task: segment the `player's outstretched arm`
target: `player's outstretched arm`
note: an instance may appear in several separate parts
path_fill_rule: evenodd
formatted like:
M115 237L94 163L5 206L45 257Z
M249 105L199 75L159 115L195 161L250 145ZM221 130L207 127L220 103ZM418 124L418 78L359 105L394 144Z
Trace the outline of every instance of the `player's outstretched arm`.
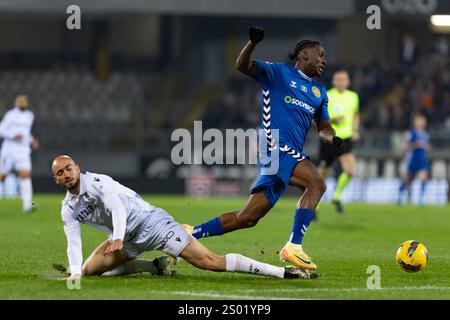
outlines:
M249 27L249 40L240 53L237 59L236 64L236 69L241 72L252 77L256 77L257 70L256 63L251 57L251 55L256 46L257 43L261 41L264 37L264 29L257 27Z
M126 209L123 204L118 194L114 192L110 192L103 197L103 202L106 208L107 208L111 211L113 226L113 231L112 240L111 244L107 247L105 251L105 255L109 254L122 249L123 245L123 241L125 234L126 230L127 214Z
M78 222L73 222L67 223L64 227L64 231L67 239L67 254L69 262L70 267L71 279L80 279L82 272L82 264L83 260L82 253L81 228Z

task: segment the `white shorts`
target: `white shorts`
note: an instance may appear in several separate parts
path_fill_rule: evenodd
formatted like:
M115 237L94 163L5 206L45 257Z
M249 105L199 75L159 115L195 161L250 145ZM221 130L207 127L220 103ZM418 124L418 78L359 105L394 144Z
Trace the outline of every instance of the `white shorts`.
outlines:
M31 171L32 166L31 165L31 155L27 155L19 154L15 153L1 152L0 157L0 175L8 175L11 171L15 170L16 172L21 171Z
M124 241L122 250L129 256L133 258L137 257L146 251L159 250L173 257L178 257L185 247L189 244L191 237L183 228L183 227L179 224L164 210L160 208L156 208L155 212L139 232L131 239Z

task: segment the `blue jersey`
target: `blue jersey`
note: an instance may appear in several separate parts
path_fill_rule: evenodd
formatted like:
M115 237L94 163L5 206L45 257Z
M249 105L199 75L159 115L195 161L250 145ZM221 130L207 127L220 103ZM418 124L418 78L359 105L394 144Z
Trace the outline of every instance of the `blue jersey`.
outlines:
M419 171L428 170L427 150L429 143L429 134L425 131L417 131L413 129L408 132L407 139L406 143L412 143L417 144L411 149L410 149L406 155L407 169L409 174L412 175Z
M411 149L409 151L409 157L411 157L411 159L415 159L419 160L426 159L428 144L429 146L429 134L425 131L419 131L412 129L408 132L407 143L413 143L416 145Z
M328 109L327 111L328 101L325 87L300 71L284 63L273 63L256 61L257 71L255 79L262 85L262 125L267 141L267 146L274 148L278 145L282 148L287 146L291 149L301 152L303 148L307 134L314 119L317 122L329 119ZM275 140L271 133L273 129L278 129L279 134L278 141Z

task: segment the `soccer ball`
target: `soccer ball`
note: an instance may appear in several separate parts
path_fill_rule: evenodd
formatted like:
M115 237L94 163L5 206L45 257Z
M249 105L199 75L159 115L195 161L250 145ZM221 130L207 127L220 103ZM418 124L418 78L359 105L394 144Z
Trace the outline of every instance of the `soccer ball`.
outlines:
M403 243L398 249L396 253L396 260L402 269L407 272L417 272L423 269L426 265L428 261L428 252L426 248L423 244L418 241L410 240Z

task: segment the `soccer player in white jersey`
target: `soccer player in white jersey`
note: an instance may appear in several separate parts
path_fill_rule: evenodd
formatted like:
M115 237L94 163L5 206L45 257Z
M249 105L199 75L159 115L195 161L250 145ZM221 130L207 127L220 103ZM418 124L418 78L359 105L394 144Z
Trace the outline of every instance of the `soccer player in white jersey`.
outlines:
M28 213L36 208L32 204L31 158L31 151L36 150L39 146L38 140L31 135L31 130L34 120L34 115L32 111L28 110L28 99L26 95L21 94L16 97L15 103L15 107L7 112L0 123L0 137L3 141L0 153L0 182L3 182L8 174L14 170L19 177L20 193L23 203L23 209L24 213Z
M278 267L257 261L241 255L232 253L223 256L213 253L193 237L188 234L167 212L150 204L142 199L138 194L105 175L86 172L80 174L80 167L68 156L63 155L56 157L52 164L52 171L55 182L67 190L66 196L62 203L62 210L61 214L68 243L67 253L70 266L70 279L74 280L79 279L83 276L96 275L120 275L146 271L155 273L155 265L150 261L136 259L143 252L154 250L159 250L173 257L182 257L191 264L199 268L214 271L238 272L271 276L281 278L310 278L312 274L308 271L293 267ZM91 226L109 234L109 239L100 244L83 264L81 234L80 223Z

